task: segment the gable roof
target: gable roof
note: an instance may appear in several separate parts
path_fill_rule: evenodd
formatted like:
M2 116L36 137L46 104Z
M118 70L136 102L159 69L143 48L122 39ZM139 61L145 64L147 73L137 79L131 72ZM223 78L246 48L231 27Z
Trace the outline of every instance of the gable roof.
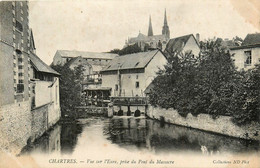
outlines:
M247 34L247 35L241 45L242 46L239 46L231 47L230 50L234 50L243 49L249 48L260 47L260 33L256 33L254 34Z
M254 34L247 34L247 35L242 43L242 46L249 45L251 45L260 44L260 33L256 33Z
M173 51L178 53L182 51L182 50L186 44L190 37L193 37L195 40L198 46L199 46L199 45L193 34L189 34L189 35L182 36L171 39L169 41L167 44L165 49L166 51L172 53L170 52L174 52Z
M120 69L132 69L145 68L146 66L153 58L158 52L161 52L163 54L160 50L151 50L153 51L135 53L116 57L111 61L109 65L105 67L102 71L111 71L118 70L119 65L120 67Z
M48 73L60 76L60 74L54 70L41 60L36 54L32 53L30 53L29 56L32 64L35 69L40 72Z
M71 58L80 56L84 58L88 58L105 59L112 59L117 56L119 55L111 53L106 53L90 52L83 51L69 50L57 50L56 54L57 53L58 53L62 56L60 57L69 57Z

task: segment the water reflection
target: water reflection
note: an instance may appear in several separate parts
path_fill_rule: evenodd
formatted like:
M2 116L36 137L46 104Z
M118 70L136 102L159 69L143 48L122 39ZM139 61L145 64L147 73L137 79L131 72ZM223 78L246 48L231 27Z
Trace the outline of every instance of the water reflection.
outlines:
M35 142L33 146L27 148L25 153L37 152L44 153L48 153L57 152L70 154L84 152L83 150L87 150L92 145L91 138L92 138L96 141L108 141L116 146L116 148L123 148L131 151L134 149L138 148L138 150L146 150L156 154L165 153L180 153L187 152L185 153L193 152L208 155L223 153L235 153L256 152L260 151L259 142L251 142L234 138L219 135L197 130L184 127L166 124L161 124L160 122L143 118L127 117L115 117L111 119L105 118L91 118L78 120L78 123L61 124L54 127L54 129Z

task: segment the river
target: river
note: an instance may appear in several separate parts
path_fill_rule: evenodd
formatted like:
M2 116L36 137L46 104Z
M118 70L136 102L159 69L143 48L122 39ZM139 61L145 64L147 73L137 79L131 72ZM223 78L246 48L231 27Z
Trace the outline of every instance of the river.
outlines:
M43 156L55 156L52 154L57 154L71 158L76 158L86 163L87 158L96 159L101 157L104 158L120 158L120 154L122 153L129 156L129 158L133 158L137 155L157 156L162 155L184 156L191 154L212 156L213 155L220 156L224 154L230 155L235 154L247 154L258 153L260 149L259 142L252 142L244 140L206 132L190 128L162 123L158 121L149 119L142 117L137 118L124 116L120 117L116 116L112 118L92 117L85 119L79 119L77 123L61 124L56 125L55 127L46 134L37 140L33 145L22 152L23 154L36 157ZM51 162L49 160L45 162Z

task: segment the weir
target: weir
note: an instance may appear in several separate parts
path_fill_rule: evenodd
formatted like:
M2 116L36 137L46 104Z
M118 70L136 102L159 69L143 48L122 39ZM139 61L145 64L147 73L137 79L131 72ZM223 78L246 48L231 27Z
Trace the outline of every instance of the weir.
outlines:
M147 97L137 97L139 96L133 97L118 97L112 96L114 97L110 97L110 103L108 103L108 107L87 106L79 106L75 108L76 110L76 118L85 118L89 116L90 115L94 115L111 117L116 116L133 116L137 117L146 115L147 111L148 104Z

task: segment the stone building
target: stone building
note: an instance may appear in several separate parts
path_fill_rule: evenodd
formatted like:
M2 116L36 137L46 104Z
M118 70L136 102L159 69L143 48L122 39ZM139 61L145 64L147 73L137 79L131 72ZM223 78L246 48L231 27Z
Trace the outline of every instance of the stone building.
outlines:
M0 69L0 87L0 133L1 137L0 142L0 149L17 154L25 145L41 135L45 131L59 120L60 113L59 108L59 92L58 73L53 70L36 56L35 46L32 32L29 27L29 16L28 1L4 1L0 3L0 24L1 29L0 34L0 51L1 55L0 60L1 64ZM44 121L40 125L40 121Z
M102 76L102 87L111 89L111 95L114 96L132 97L135 96L145 96L144 93L145 90L156 76L156 72L161 68L162 69L167 62L166 58L163 53L159 50L152 50L152 51L130 54L117 57L112 60L108 66L104 68L101 72Z
M30 42L29 19L28 1L2 1L0 4L0 25L1 29L0 34L0 51L1 55L0 60L1 64L0 69L1 74L0 75L1 86L0 93L0 132L1 138L0 146L5 148L10 151L15 152L25 145L31 134L31 123L30 100L31 89L29 84L30 78L30 61L29 52Z
M256 33L254 34L248 34L245 38L241 45L242 46L231 47L230 49L230 53L235 55L234 56L235 66L240 70L242 69L247 70L253 68L255 65L260 63L260 33Z
M52 65L53 64L56 65L61 64L59 65L63 65L68 62L73 58L78 57L80 56L86 60L89 64L94 65L106 66L114 57L118 56L117 54L107 53L88 52L83 51L69 50L57 50L54 56Z
M117 56L119 56L117 54L109 53L104 53L90 52L71 50L57 50L57 51L53 59L53 63L51 64L58 65L63 65L67 64L71 69L75 69L73 68L81 64L85 69L84 74L85 75L83 83L83 88L96 87L100 86L101 82L101 76L100 72L103 68L109 64L111 60Z
M139 32L138 36L136 37L128 38L130 39L126 40L126 43L124 47L126 47L130 45L133 45L137 43L139 47L140 47L142 51L146 50L148 48L158 48L162 50L164 50L168 41L170 38L170 32L167 20L166 11L165 9L164 20L164 24L162 28L162 34L160 35L154 35L153 32L151 17L150 15L149 22L148 32L147 36Z

